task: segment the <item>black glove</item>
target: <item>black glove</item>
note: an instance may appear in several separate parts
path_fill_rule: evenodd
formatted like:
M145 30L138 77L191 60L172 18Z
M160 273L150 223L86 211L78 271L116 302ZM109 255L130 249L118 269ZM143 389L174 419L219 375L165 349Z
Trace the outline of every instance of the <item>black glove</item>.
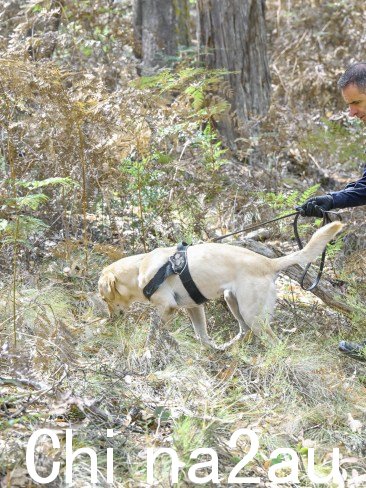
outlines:
M322 217L324 211L330 211L333 207L333 197L329 194L317 197L313 197L308 200L302 205L295 208L298 210L302 216L313 217Z

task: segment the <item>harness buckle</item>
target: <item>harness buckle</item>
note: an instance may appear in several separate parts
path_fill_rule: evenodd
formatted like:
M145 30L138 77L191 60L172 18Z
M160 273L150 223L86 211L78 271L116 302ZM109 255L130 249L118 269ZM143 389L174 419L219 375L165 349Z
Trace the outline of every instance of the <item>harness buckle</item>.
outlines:
M172 269L174 273L179 275L183 270L186 265L186 251L176 251L174 255L169 257L169 261L172 267Z

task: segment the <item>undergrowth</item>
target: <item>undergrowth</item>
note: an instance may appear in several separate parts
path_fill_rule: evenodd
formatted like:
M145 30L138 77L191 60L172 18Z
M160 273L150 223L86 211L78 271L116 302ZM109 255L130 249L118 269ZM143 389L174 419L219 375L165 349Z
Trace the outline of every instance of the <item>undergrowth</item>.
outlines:
M336 354L337 334L328 337L330 318L311 303L299 307L296 322L281 302L274 321L274 329L283 342L275 348L266 346L249 337L224 353L205 349L195 339L188 318L180 313L168 328L178 345L175 351L158 335L149 341L150 309L142 306L135 306L126 317L110 320L102 303L92 290L76 298L77 283L65 275L62 281L53 274L54 283L40 284L33 290L28 287L18 296L19 318L17 326L22 345L14 349L6 316L10 297L4 286L1 295L3 344L0 363L5 378L16 370L20 379L26 377L37 386L48 385L42 397L31 390L25 396L17 386L2 382L1 428L7 435L2 455L3 476L15 466L11 460L12 444L21 442L25 435L43 426L57 425L74 429L74 448L92 446L97 451L100 474L106 477L106 447L115 447L115 486L141 486L146 478L146 447L173 447L185 465L179 476L179 486L187 486L187 472L194 462L189 455L198 447L212 447L219 454L220 475L226 478L243 453L240 449L235 453L227 447L227 441L236 429L248 427L259 435L260 447L255 460L246 466L246 475L265 476L270 452L279 447L292 447L305 460L308 446L316 446L316 465L326 475L327 453L341 443L343 457L353 457L345 468L363 470L364 440L362 431L350 431L349 416L364 423L363 388L357 376L347 375L347 360ZM226 340L237 333L237 326L221 301L209 305L209 333L217 340ZM155 473L162 486L170 486L170 460L164 455L156 462ZM74 476L79 480L88 478L88 462L80 457L74 466ZM39 465L47 465L50 459L45 448L39 452ZM106 437L106 428L113 428L117 435L111 440ZM91 263L100 263L101 256L91 254ZM64 473L64 456L61 452L61 479ZM306 474L301 471L300 478L305 482ZM310 325L297 327L304 322Z

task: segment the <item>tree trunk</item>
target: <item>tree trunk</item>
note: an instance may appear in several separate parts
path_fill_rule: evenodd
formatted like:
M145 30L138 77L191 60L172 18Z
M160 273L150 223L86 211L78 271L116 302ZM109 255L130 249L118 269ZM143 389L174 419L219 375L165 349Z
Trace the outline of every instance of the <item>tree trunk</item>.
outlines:
M142 50L142 21L143 17L142 8L142 0L135 0L133 4L133 33L134 37L133 50L134 53L137 58L142 59L143 55Z
M189 0L173 0L174 7L176 18L176 25L177 41L179 46L184 46L188 47L190 44L190 19L189 4Z
M163 67L169 64L169 57L177 55L176 15L173 0L135 0L134 7L134 14L135 54L139 56L142 60L142 74L148 74L153 73L155 68Z
M270 77L266 51L265 15L264 0L197 0L198 14L197 36L200 49L200 59L208 69L223 69L233 72L227 76L231 90L230 103L231 111L223 115L217 123L220 132L226 141L231 147L237 137L243 136L249 121L267 112L270 101Z
M156 68L167 66L171 63L171 58L177 56L178 52L178 45L188 46L190 42L189 27L189 0L135 0L133 8L134 44L134 53L138 58L142 60L142 74L152 74Z

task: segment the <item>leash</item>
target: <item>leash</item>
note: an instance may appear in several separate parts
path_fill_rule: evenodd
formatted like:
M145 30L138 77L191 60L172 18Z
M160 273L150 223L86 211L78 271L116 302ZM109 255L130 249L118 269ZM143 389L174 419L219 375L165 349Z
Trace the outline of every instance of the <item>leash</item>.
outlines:
M299 212L298 211L288 214L273 219L246 227L240 230L235 231L231 233L223 235L213 239L212 240L211 242L216 242L221 240L227 237L252 230L262 227L273 222L293 216L298 216Z
M287 218L295 215L293 226L296 241L300 250L304 247L299 235L298 228L298 220L301 214L297 211L273 219L250 226L244 228L222 236L212 239L212 242L220 241L227 237L246 232L262 227L273 222ZM304 281L307 274L312 263L308 263L306 266L300 281L301 288L306 291L312 291L319 284L323 271L325 263L326 253L326 247L321 256L321 260L318 273L313 283L307 288L304 285ZM330 214L335 215L339 220L343 220L341 216L338 212L330 211L323 211L323 217L322 226L323 226L331 222Z
M301 278L300 284L302 289L306 291L312 291L319 284L323 271L325 263L326 253L326 247L321 256L321 260L319 265L319 269L316 277L313 283L307 288L304 285L304 281L307 274L312 263L307 264ZM300 238L298 231L298 220L301 214L298 212L294 220L293 225L295 238L297 242L299 249L303 249L303 244ZM331 222L330 214L335 215L340 222L342 219L341 215L337 212L331 211L322 211L323 215L323 219L321 227Z

